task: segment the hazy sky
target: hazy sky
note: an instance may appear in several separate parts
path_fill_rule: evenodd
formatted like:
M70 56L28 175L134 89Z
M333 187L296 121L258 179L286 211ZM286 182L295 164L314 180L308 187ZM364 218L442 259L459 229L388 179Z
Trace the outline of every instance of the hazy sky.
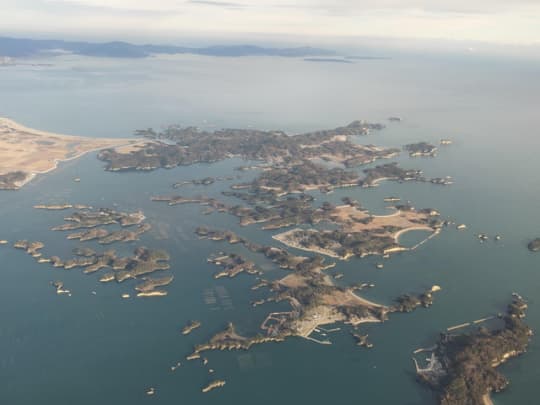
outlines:
M343 37L378 37L404 39L416 38L485 41L496 43L540 44L540 0L250 0L17 0L0 0L0 34L15 33L33 33L51 36L66 35L111 37L117 39L143 38L154 39L179 38L183 35L231 38L250 37L244 34L283 36L287 34L322 38Z

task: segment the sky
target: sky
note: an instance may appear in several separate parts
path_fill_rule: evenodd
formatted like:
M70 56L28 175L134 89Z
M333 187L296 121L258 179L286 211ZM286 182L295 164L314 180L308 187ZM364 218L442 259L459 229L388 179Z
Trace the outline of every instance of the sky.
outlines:
M50 37L106 38L128 40L163 40L187 37L224 38L247 38L254 37L298 38L309 37L322 39L343 38L385 38L401 40L437 40L476 41L494 44L517 45L540 45L540 0L250 0L0 0L0 35L36 35Z

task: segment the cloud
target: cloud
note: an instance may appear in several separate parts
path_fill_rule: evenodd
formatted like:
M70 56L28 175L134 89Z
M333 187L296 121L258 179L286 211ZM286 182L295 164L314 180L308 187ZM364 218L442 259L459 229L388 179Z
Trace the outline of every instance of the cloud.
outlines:
M71 0L4 0L4 2L16 4L33 3L76 5L84 7L95 7L131 11L135 10L150 11L181 11L193 6L201 5L225 8L244 8L249 7L253 9L297 9L305 12L326 13L341 15L346 15L384 10L395 12L402 12L408 10L419 10L435 13L474 13L489 14L499 12L507 12L538 5L538 0L397 0L259 0L248 3L230 1L208 0Z
M229 36L248 38L258 35L266 35L327 38L387 37L401 39L438 39L484 41L500 43L540 43L540 0L411 0L251 0L102 0L2 0L2 12L0 16L0 26L3 33L26 31L64 33L87 35L94 33L103 37L128 39L135 38L178 38L196 36L222 38Z
M57 5L62 4L66 6L75 6L87 8L96 8L124 11L173 12L181 12L187 10L191 7L202 6L208 6L226 8L246 8L245 4L235 2L212 0L156 0L152 1L146 0L139 0L135 1L129 0L41 0L48 3Z
M333 14L345 14L369 12L379 10L387 10L395 12L410 10L420 10L432 13L456 13L460 14L477 13L488 14L499 12L510 11L525 7L538 5L538 0L451 0L335 0L299 0L295 1L287 0L275 0L271 3L276 7L295 8L323 12L329 12Z
M222 7L229 8L244 8L247 6L246 5L238 3L226 2L219 1L203 0L188 0L187 3L208 6Z
M90 9L110 10L128 12L176 12L181 11L185 1L181 0L158 0L154 1L142 0L135 1L127 0L35 0L37 1L55 8L59 10L64 9L64 10L77 8Z

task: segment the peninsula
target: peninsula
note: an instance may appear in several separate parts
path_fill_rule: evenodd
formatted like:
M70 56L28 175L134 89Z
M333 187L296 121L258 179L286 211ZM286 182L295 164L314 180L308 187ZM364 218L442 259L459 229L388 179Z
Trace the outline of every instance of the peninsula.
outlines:
M0 189L13 190L18 189L31 180L37 175L49 172L57 168L58 163L78 158L89 152L96 151L106 148L117 147L124 145L133 145L140 141L129 139L94 138L64 135L41 131L25 127L9 119L0 118Z
M430 209L417 210L413 207L404 205L396 206L394 213L384 216L375 216L354 205L344 205L336 207L328 207L326 213L321 214L321 218L338 225L339 229L331 230L304 229L296 228L272 237L288 246L345 260L353 256L364 257L370 255L384 255L409 250L399 244L399 237L404 233L415 230L429 231L431 235L437 235L443 225L442 221L438 218L439 214L436 210Z
M489 397L492 392L502 391L508 384L508 380L496 370L500 365L526 351L532 332L523 320L527 306L526 302L519 295L515 294L505 314L500 315L502 326L491 330L483 327L471 332L459 335L447 334L442 334L432 353L426 368L421 368L415 358L416 369L419 380L432 388L438 394L438 403L442 405L476 405L481 404L488 405L492 403Z

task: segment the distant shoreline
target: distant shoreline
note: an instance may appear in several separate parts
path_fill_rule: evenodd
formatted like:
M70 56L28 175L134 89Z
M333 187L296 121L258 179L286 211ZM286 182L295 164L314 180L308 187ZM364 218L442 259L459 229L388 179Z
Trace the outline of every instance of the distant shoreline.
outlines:
M352 64L356 63L352 61L347 59L333 58L304 58L304 61L309 62L330 63Z
M54 57L68 53L73 54L92 57L125 58L145 58L157 55L191 54L204 56L223 57L267 56L282 57L331 57L336 55L335 51L308 46L279 48L275 47L266 47L254 45L218 45L199 47L153 44L137 44L119 41L101 42L68 41L53 39L49 40L39 39L6 37L0 36L0 54L5 57L19 58L30 57L40 54L47 54Z

